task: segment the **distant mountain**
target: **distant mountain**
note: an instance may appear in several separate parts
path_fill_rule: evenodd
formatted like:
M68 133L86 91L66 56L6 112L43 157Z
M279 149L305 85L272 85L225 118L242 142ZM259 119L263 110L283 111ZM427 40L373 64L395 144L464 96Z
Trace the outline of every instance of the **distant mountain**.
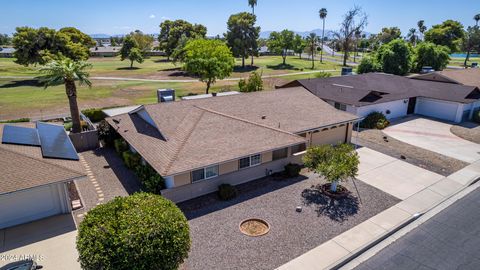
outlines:
M106 39L111 37L110 35L104 34L90 34L90 37L96 39L94 38L101 39Z

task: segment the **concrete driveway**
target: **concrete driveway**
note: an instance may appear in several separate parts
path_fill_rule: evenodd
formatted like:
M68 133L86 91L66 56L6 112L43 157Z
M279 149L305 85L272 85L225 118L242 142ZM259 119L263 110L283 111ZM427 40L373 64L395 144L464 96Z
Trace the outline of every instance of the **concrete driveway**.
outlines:
M357 150L360 157L359 174L357 178L362 181L402 200L404 200L409 197L444 178L444 176L440 175L416 166L373 150L369 148L364 147Z
M69 214L52 217L34 222L0 230L0 267L18 260L29 258L34 258L38 264L43 266L43 269L58 269L81 270L80 264L77 261L78 255L75 244L77 232L72 216Z
M480 145L463 139L452 134L450 130L452 125L445 123L429 119L417 117L410 118L407 120L403 120L385 129L384 133L396 139L412 145L432 151L450 157L470 163L480 160Z

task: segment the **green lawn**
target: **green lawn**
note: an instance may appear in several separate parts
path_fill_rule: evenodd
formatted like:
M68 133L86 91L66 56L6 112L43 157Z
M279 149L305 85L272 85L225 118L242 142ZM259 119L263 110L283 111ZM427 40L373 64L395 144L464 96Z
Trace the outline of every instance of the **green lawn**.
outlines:
M81 109L90 108L100 108L104 107L154 103L156 102L156 90L160 88L175 88L177 96L184 96L190 93L199 94L204 93L205 89L205 84L200 82L179 83L150 82L93 80L93 84L92 88L82 87L78 87L78 101ZM23 117L42 116L64 113L68 113L68 104L63 85L45 89L33 80L23 79L0 79L0 120L5 120ZM275 87L296 79L314 78L316 74L302 74L282 77L264 79L264 86L267 91L275 88ZM210 90L215 92L238 90L238 81L218 81ZM338 75L340 71L330 73L333 75Z
M463 66L465 58L451 58L449 64L449 65L458 66ZM474 62L475 62L480 64L480 58L478 57L471 57L467 63L468 67L469 66Z
M111 58L92 58L88 61L92 63L91 76L127 77L169 79L184 79L185 77L179 73L181 65L179 64L175 65L173 62L167 61L165 57L152 57L145 59L143 64L134 63L134 69L129 69L129 61L120 61L119 57ZM291 56L287 57L286 65L282 65L282 58L279 56L262 56L254 59L255 69L261 72L265 75L298 72L311 70L311 61L307 59L299 59L298 56ZM39 75L38 71L38 67L25 67L14 63L12 58L0 58L0 76L34 76ZM250 59L245 60L247 65L244 70L241 67L241 59L236 59L236 65L235 70L231 77L242 77L247 76L252 69L249 65ZM329 62L320 63L316 60L316 70L323 69L327 69L331 70L335 69L340 70L340 64Z

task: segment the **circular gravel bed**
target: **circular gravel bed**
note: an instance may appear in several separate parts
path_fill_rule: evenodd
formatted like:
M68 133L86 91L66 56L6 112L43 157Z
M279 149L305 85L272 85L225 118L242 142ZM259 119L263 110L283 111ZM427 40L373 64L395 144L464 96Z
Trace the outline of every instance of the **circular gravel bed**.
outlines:
M268 233L270 229L270 228L269 224L265 221L261 219L253 218L249 219L247 219L241 222L239 226L240 231L244 234L249 236L253 236L255 237L264 235Z

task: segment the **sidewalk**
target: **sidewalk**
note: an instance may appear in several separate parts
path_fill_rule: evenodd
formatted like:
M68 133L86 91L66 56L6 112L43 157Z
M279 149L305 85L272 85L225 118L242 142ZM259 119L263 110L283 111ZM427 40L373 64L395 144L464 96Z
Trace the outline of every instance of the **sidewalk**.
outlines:
M477 179L480 178L480 160L412 195L396 205L386 210L364 222L315 248L278 268L280 270L297 270L330 269L339 266L345 261L358 254L390 235L397 230L416 218L417 214L422 214L436 206L467 187Z

